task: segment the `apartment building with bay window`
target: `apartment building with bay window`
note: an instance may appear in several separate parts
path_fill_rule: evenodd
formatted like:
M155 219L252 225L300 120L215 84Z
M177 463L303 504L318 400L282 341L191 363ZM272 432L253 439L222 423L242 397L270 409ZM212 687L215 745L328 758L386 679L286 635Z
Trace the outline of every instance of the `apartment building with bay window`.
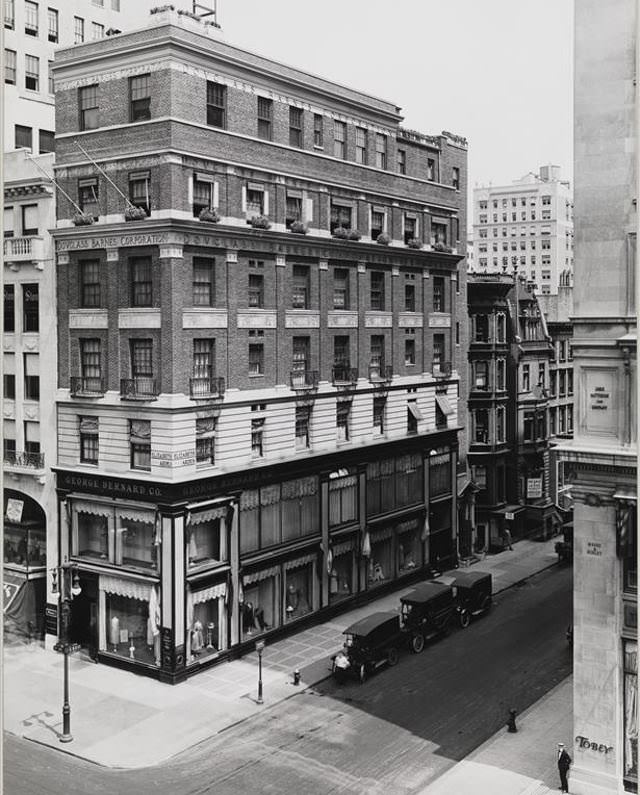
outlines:
M465 383L458 358L466 333L458 313L467 277L457 269L465 250L466 141L448 132L432 137L403 129L397 106L223 43L213 27L165 9L154 15L150 28L56 53L57 181L82 209L80 214L60 196L55 241L58 275L58 463L56 469L61 527L59 556L78 563L83 594L74 600L76 641L96 645L99 660L176 682L205 666L252 648L256 637L273 637L425 572L427 566L453 564L458 556L456 480L459 454L458 396Z

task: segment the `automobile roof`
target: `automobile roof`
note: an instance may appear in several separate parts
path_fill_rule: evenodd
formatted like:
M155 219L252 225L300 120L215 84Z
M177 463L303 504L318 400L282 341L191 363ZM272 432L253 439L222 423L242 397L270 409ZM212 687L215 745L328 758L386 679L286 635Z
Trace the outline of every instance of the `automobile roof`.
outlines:
M395 612L376 612L359 620L345 629L342 634L351 634L357 636L363 636L367 635L381 625L392 619L399 621L399 615Z
M491 574L486 572L459 571L455 574L452 584L459 587L472 587L476 584L487 579L491 582Z
M443 583L430 581L426 581L418 584L413 590L401 597L401 601L421 603L427 602L434 598L447 592L452 593L450 585Z

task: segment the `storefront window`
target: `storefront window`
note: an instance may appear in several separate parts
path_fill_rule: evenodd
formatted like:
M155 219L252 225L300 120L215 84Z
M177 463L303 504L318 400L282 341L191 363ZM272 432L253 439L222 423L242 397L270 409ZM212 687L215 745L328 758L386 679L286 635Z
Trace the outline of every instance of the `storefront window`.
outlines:
M442 453L432 454L429 460L429 488L431 497L447 494L451 492L451 461L450 452Z
M222 532L223 522L219 517L208 521L198 522L193 521L187 526L188 548L188 567L194 567L206 564L214 564L227 560L226 537Z
M285 586L286 600L285 613L287 621L294 620L312 611L313 607L313 563L309 562L298 567L286 569L286 575Z
M625 781L637 785L637 772L638 756L637 751L638 729L637 696L638 683L637 676L638 672L637 657L637 641L626 641L624 645L624 772Z
M287 541L303 536L312 534L319 531L319 518L317 488L318 484L318 477L308 477L284 482L282 486L281 504L282 508L282 540Z
M337 547L333 554L332 564L329 579L329 599L330 603L334 603L351 595L353 592L354 557L352 548L342 551Z
M158 666L160 663L160 637L155 620L149 615L153 608L150 602L139 598L110 593L105 593L106 616L106 649L111 653L132 660Z
M78 532L77 553L79 556L96 558L101 559L107 559L108 555L108 517L89 513L78 512L77 517L77 528Z
M402 456L396 459L389 459L373 462L367 466L367 514L371 516L414 504L422 502L423 498L422 479L423 467L421 454Z
M369 559L368 574L368 583L370 588L378 586L394 578L395 574L395 567L393 551L393 527L370 533L371 554Z
M44 528L37 526L30 526L29 523L13 524L5 519L4 530L4 562L25 567L46 566L46 541Z
M118 530L121 537L121 561L123 565L150 568L155 568L157 564L157 548L154 543L154 526L153 522L138 521L121 516Z
M357 502L358 496L357 475L350 475L347 469L341 469L329 474L329 525L333 527L355 521L357 517Z
M222 584L192 592L189 588L187 594L187 630L186 634L187 654L187 662L193 663L216 654L225 647L225 629L226 625L225 602L226 586Z
M452 562L453 552L453 542L451 522L451 506L449 500L445 500L432 505L430 511L429 559L429 563L437 567Z
M279 615L280 601L278 597L280 577L278 571L272 569L262 580L246 582L252 577L245 579L242 608L242 637L245 639L276 627L280 624Z
M422 547L420 522L417 519L402 523L397 527L397 533L398 571L400 575L409 573L417 567L422 566Z

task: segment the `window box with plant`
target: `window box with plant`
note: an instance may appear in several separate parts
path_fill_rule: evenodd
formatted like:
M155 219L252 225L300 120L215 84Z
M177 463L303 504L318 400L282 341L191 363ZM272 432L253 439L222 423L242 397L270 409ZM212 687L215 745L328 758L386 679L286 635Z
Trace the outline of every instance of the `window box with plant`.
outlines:
M146 219L147 215L146 211L143 207L131 206L127 206L124 212L125 221L134 221Z
M423 245L421 241L415 238L409 238L406 244L409 248L418 250L422 248L422 244Z
M271 228L271 224L269 220L266 216L262 215L255 215L251 217L250 222L251 226L256 229L263 229L267 230Z
M214 208L203 208L200 212L198 217L200 221L212 223L217 223L221 220L220 216Z
M73 223L75 226L90 225L94 223L94 219L93 215L82 212L76 212L73 217Z
M377 236L376 241L378 244L383 245L389 245L391 241L389 236L384 233L382 233Z
M347 240L349 237L350 230L344 227L338 226L333 231L333 237L338 239L342 239Z
M302 221L296 220L291 223L290 228L291 233L300 234L307 234L308 228Z
M435 251L447 253L452 253L452 247L444 243L440 242L436 242L433 246L433 250Z

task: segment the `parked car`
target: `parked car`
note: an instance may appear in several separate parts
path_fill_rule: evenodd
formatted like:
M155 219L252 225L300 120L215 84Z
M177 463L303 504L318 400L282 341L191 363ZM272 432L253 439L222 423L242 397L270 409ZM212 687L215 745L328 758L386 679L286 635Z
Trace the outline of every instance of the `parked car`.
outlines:
M425 641L447 633L455 613L456 606L452 587L441 582L428 581L419 584L410 592L401 598L402 626L403 631L407 637L409 646L414 653L421 653L424 647Z
M492 574L484 572L460 571L455 574L451 585L454 591L454 595L458 620L462 628L468 627L472 618L482 615L490 610L492 603Z
M398 651L404 639L400 623L400 616L394 612L376 612L356 622L343 631L346 637L343 649L332 657L332 672L336 678L343 679L350 675L355 675L362 684L366 677L376 669L386 664L393 666L398 662Z
M568 564L572 563L573 557L573 523L571 522L564 525L561 530L564 539L555 543L555 550L559 558L559 563L564 564Z

